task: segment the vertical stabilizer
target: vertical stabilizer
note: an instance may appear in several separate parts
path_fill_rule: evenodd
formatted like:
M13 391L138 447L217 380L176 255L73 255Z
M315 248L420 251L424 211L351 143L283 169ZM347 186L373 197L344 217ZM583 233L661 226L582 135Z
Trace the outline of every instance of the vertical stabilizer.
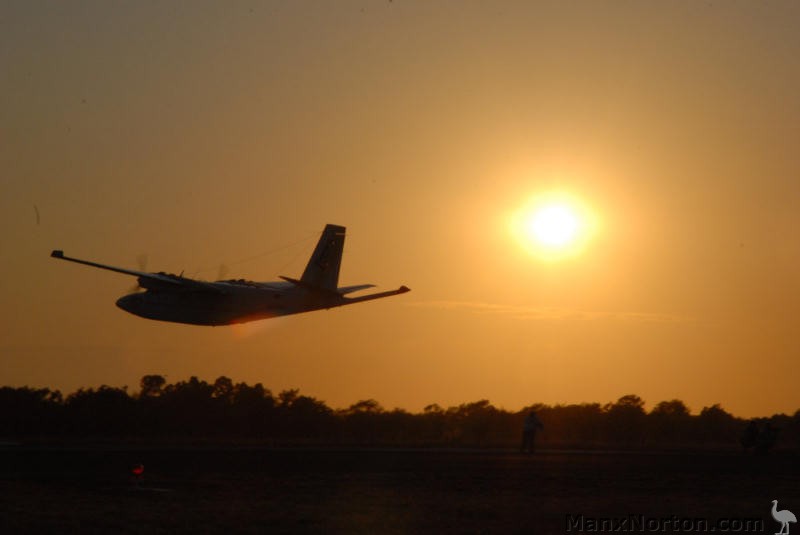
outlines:
M317 245L301 277L301 281L310 285L334 291L337 289L345 235L345 227L331 224L327 224Z

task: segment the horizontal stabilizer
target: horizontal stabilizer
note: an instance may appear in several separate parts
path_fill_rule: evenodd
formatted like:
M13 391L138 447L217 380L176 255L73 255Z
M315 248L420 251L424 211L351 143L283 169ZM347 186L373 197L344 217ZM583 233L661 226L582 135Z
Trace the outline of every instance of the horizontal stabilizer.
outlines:
M348 304L371 300L406 293L410 291L409 287L402 286L396 290L381 292L364 296L357 297L351 298L344 298L345 303Z
M344 295L355 292L365 289L375 287L375 285L371 284L360 284L362 285L357 285L341 287L337 288L337 292L342 295Z
M336 290L332 290L304 281L285 276L278 276L283 280L291 283L295 285L309 290L315 292L334 296L339 297L340 295Z
M349 293L375 286L371 284L358 285L343 287L333 291L303 281L284 276L279 276L283 280L289 282L297 286L319 293L338 297L342 300L341 304L348 304L401 294L411 291L408 287L402 285L399 289L350 298L343 297L343 295Z

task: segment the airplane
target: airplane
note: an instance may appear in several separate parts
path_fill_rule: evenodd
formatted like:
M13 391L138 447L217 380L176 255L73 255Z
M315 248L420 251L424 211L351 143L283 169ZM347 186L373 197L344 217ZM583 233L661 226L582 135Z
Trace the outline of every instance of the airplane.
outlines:
M147 319L206 326L230 325L275 317L343 306L405 293L411 290L404 285L395 290L375 293L357 297L345 297L350 293L374 287L373 283L338 287L338 281L346 229L342 226L327 224L300 279L280 276L281 282L255 282L242 279L221 280L214 282L203 281L163 272L154 273L124 269L66 256L62 250L52 250L51 257L138 277L138 286L146 291L126 295L115 301L118 307L130 313Z

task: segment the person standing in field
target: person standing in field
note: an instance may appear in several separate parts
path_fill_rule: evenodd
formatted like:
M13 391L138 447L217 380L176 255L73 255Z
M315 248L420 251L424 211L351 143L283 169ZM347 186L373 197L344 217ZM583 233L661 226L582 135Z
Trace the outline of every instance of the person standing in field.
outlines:
M537 430L543 430L543 425L536 415L535 411L531 411L524 420L523 429L521 452L525 454L533 454L535 447L535 438Z

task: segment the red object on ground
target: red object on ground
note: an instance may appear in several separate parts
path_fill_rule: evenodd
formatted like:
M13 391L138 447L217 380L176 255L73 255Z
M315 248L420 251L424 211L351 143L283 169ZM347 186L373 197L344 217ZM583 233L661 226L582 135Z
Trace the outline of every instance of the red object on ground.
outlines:
M142 464L137 464L132 467L131 471L133 475L137 476L141 476L143 474L144 470L144 465Z

